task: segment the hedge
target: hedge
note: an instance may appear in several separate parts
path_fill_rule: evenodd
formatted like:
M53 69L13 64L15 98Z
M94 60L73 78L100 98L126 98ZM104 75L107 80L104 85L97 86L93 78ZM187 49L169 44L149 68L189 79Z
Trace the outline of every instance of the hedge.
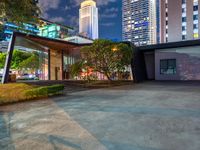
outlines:
M27 99L31 99L36 98L46 97L54 95L60 94L62 93L64 89L64 85L55 85L51 86L46 86L42 87L34 88L30 90L25 91L25 95Z
M35 86L23 83L12 83L10 84L0 84L0 104L11 103L20 101L24 101L34 99L45 98L49 96L57 95L58 94L62 94L64 89L64 85L58 84L60 85L44 86Z

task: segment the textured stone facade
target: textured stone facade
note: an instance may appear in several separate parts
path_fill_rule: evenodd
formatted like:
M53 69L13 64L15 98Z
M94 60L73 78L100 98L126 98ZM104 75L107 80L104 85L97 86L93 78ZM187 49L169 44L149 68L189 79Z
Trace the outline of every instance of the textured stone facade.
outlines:
M54 50L51 49L50 52L50 64L51 80L62 80L62 51Z
M200 48L199 46L197 47L188 47L172 49L160 50L156 50L155 53L155 80L200 80ZM176 59L176 74L174 75L164 75L160 73L160 60L163 59Z

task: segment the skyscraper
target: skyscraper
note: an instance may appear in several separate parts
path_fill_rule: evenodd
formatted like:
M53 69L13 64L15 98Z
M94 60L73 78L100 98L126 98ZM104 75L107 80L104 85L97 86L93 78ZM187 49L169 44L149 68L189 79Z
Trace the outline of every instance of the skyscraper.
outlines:
M98 39L98 8L96 6L96 2L93 0L85 0L81 3L81 7L79 11L79 32L80 34L90 38L93 39Z
M200 37L200 11L199 7L200 3L200 0L162 0L160 5L161 11L161 24L160 28L161 36L161 41L162 43L186 40L199 39Z
M157 0L122 0L122 36L123 41L130 41L132 42L136 45L142 45L153 44L157 43L157 37L158 27L157 20L158 14L157 10L158 6L156 2L160 2Z
M153 44L157 43L157 26L156 19L157 21L156 6L156 1L158 0L122 0L122 36L123 41L130 41L134 43L136 45L142 45Z

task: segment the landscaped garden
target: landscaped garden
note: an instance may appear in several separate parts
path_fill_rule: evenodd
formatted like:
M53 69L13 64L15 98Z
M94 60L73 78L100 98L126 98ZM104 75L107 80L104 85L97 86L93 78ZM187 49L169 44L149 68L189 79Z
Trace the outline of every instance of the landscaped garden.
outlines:
M46 98L50 96L61 94L63 94L62 93L64 89L64 85L58 84L59 85L45 86L39 86L31 85L24 83L11 83L9 84L4 84L0 85L0 104L4 104L16 102L25 101L42 98Z
M99 39L100 40L95 40L90 46L86 46L81 49L81 58L75 64L71 65L70 70L71 76L78 79L82 80L86 80L90 82L92 81L105 80L113 81L114 80L131 80L131 71L130 67L134 49L130 44L124 43L117 43L109 40Z
M95 40L93 44L90 46L83 47L81 50L81 57L79 61L71 66L70 70L72 76L78 79L74 85L87 88L102 88L129 84L131 75L129 70L131 61L132 57L132 50L129 44L121 43L117 43L107 40ZM16 102L25 101L36 99L46 98L50 96L61 94L64 89L64 85L53 85L48 86L38 85L34 85L34 83L12 83L0 85L0 104L4 104ZM11 66L11 69L29 71L33 72L37 72L40 65L38 61L39 57L37 53L30 53L14 50ZM0 67L3 68L5 62L6 54L3 52L0 56ZM105 77L105 79L99 78L99 75Z

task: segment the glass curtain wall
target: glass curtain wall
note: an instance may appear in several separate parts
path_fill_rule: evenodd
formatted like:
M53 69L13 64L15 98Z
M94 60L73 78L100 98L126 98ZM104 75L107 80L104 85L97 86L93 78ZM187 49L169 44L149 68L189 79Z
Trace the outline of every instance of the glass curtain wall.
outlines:
M39 66L37 74L38 74L39 80L48 80L48 52L46 51L37 51L37 52L39 56Z
M80 55L77 53L75 53L75 51L77 52L75 49L73 53L73 50L67 50L69 51L65 51L63 57L63 72L64 80L72 79L71 75L70 74L70 66L72 65L80 59Z
M16 80L48 80L48 52L44 50L37 50L22 48L16 48L13 53L11 65L10 74L16 76Z

